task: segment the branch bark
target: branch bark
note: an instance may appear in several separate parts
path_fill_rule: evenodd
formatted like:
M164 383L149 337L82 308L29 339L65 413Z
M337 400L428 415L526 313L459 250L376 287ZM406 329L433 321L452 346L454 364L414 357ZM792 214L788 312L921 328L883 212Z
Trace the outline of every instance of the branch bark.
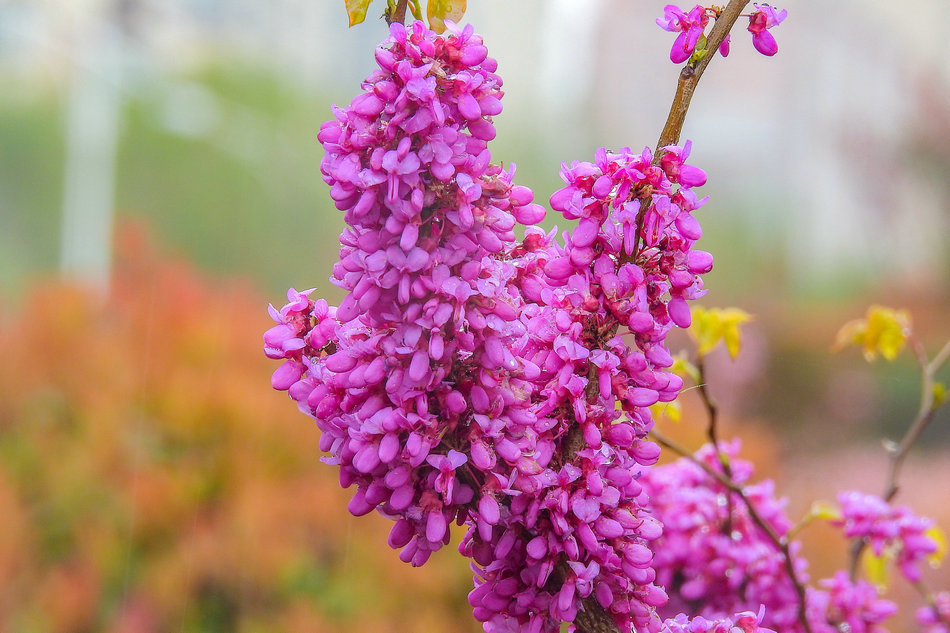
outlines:
M738 19L749 0L731 0L718 17L707 39L706 48L707 54L697 60L688 62L681 70L675 94L667 120L656 146L658 151L662 147L678 144L684 122L694 92L702 75L715 55L718 54L718 49Z
M388 8L384 16L388 25L391 25L396 22L404 25L408 4L408 0L398 0L395 6L396 7Z
M950 340L946 343L932 360L928 359L926 352L919 340L914 338L912 343L921 371L922 380L920 402L917 414L897 446L890 449L888 475L883 497L886 502L891 502L899 490L899 477L904 461L921 434L931 422L939 405L934 398L934 389L936 382L936 374L950 358ZM853 581L857 576L860 558L866 546L865 540L854 540L849 551L850 576Z

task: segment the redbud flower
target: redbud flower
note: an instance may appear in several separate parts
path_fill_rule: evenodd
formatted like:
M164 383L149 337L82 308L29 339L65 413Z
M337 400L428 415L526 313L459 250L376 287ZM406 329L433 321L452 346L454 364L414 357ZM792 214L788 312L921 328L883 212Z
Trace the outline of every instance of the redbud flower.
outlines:
M720 45L718 50L723 57L727 57L730 51L730 42L731 34L727 34Z
M864 580L851 581L846 571L838 571L833 578L820 580L819 584L823 589L809 588L807 599L807 615L814 633L836 633L840 631L849 631L853 633L888 633L881 623L897 611L897 604L880 597L875 586Z
M697 5L687 14L675 5L665 5L663 18L657 18L656 23L662 28L670 32L680 32L673 44L670 54L671 61L678 63L685 61L693 54L699 39L702 35L708 22L708 17L704 7Z
M906 506L892 506L879 497L854 491L840 493L838 499L842 514L841 518L831 523L841 527L848 538L861 539L868 544L878 557L887 551L896 552L896 560L901 573L913 583L921 579L920 563L934 557L940 548L935 532L935 522L931 519L917 516Z
M778 47L776 40L767 30L781 23L787 16L787 10L777 11L773 6L754 4L756 10L751 15L748 30L752 35L754 47L761 53L770 57L777 53Z
M950 633L950 628L944 623L950 619L950 592L944 591L934 595L934 606L927 606L923 607L917 611L916 616L917 622L922 625L921 633Z

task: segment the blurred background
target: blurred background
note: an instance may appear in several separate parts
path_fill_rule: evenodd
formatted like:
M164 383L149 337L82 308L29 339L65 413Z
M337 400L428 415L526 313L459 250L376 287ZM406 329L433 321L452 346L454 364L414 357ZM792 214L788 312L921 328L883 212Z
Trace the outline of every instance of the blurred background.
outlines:
M310 288L335 303L341 296L327 281L343 223L318 172L322 151L315 136L332 103L347 104L373 66L372 47L387 35L378 0L365 24L348 30L341 0L0 0L0 572L0 631L6 633L477 631L465 599L471 580L465 561L447 549L419 571L403 565L384 544L389 522L379 517L350 518L333 469L318 462L317 428L268 384L273 365L260 351L268 301L280 305L287 286ZM950 70L943 29L950 20L950 3L922 0L911 10L884 0L786 1L789 19L774 31L781 53L771 60L756 53L740 24L727 63L713 62L695 98L683 135L695 142L691 160L709 173L701 247L717 256L704 306L733 305L754 313L739 361L713 356L709 382L724 411L724 435L741 434L746 452L789 498L792 517L844 487L880 493L887 461L880 439L898 439L916 410L920 383L911 354L869 367L855 350L833 355L829 348L839 327L875 302L911 310L917 334L932 353L950 336ZM596 147L652 146L665 119L678 71L667 59L673 36L654 25L665 3L616 0L470 0L466 17L483 35L505 81L505 111L497 120L494 160L518 164L517 179L544 200L557 186L560 161L591 158ZM950 529L950 414L941 411L908 464L900 499ZM820 528L805 533L815 578L828 575L843 558L843 544ZM666 430L698 447L703 413L687 395L685 421ZM917 600L896 583L897 598L916 608ZM946 571L933 573L932 585L950 586Z

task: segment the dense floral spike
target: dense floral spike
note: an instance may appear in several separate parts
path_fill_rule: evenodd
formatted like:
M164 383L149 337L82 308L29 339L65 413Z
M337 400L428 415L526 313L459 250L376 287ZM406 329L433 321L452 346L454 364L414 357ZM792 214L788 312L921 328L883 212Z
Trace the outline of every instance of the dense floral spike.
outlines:
M291 289L287 306L270 312L278 324L264 335L266 354L285 361L272 380L318 421L325 460L340 467L341 485L358 487L349 508L356 515L378 510L395 521L389 540L404 560L418 566L449 540L448 526L455 521L469 526L459 550L474 559L475 587L468 599L487 632L519 630L552 633L596 601L622 630L660 631L662 624L654 609L668 599L655 580L649 544L661 534L661 524L644 513L639 471L656 460L660 449L644 438L652 425L649 405L674 400L683 382L668 369L673 361L664 341L671 328L690 324L688 301L703 294L701 275L712 267L711 255L691 248L702 232L691 213L702 204L690 189L705 183L705 173L686 163L690 146L663 148L655 161L650 151L597 152L595 163L575 163L561 173L568 185L552 197L552 206L580 224L560 242L530 226L520 244L513 239L515 222L534 223L545 215L527 188L512 184L512 173L491 164L487 143L495 136L490 117L500 112L501 82L482 42L468 27L442 39L417 22L407 29L396 23L375 56L380 68L364 82L364 92L322 127L319 137L327 152L321 169L347 222L332 280L349 293L336 309ZM633 334L629 342L619 335L623 325Z
M568 219L579 219L578 227L565 234L563 246L540 232L529 233L514 262L519 271L519 285L527 297L522 317L529 335L518 354L532 370L529 379L535 385L536 417L552 420L559 468L542 468L511 503L507 531L470 530L462 549L479 563L472 603L487 630L554 630L555 621L539 621L537 614L548 610L554 620L572 621L581 605L579 599L592 597L611 614L620 630L656 631L661 624L653 611L667 596L654 582L650 542L660 535L660 525L645 515L637 472L657 459L659 448L644 438L653 424L648 406L675 398L683 382L667 369L673 362L664 340L673 325L687 326L690 312L684 301L703 294L699 274L711 269L711 256L691 248L701 231L689 214L701 204L690 189L705 182L705 173L685 163L690 147L668 147L656 165L648 149L638 155L627 149L615 154L599 149L594 163L576 162L561 171L567 186L551 196L551 205ZM545 589L553 573L565 575L556 594ZM621 324L633 332L632 345L616 334ZM571 421L580 432L566 433ZM558 561L566 561L565 569L556 571Z
M490 118L501 111L501 82L481 40L470 28L440 38L417 22L408 28L393 24L390 39L375 51L379 68L363 84L364 92L322 127L319 137L327 152L321 168L338 208L344 211L348 226L341 237L340 261L334 268L334 282L349 292L337 310L298 297L274 316L280 324L269 332L269 350L279 344L288 359L275 381L316 418L322 431L321 447L332 455L326 460L340 466L341 484L358 486L349 509L359 515L376 508L396 520L389 541L407 562L420 565L449 539L448 524L466 517L483 479L472 472L489 469L481 452L468 449L474 443L494 456L496 444L512 445L535 423L519 363L511 351L526 334L518 318L522 300L510 283L516 269L497 256L513 247L515 221L539 221L545 213L526 188L511 185L512 173L491 164L487 143L496 134Z

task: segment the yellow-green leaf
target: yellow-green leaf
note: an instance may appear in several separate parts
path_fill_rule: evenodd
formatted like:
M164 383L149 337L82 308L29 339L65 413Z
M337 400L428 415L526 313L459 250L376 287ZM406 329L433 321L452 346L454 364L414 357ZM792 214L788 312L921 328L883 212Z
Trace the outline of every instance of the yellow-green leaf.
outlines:
M723 309L715 308L707 309L697 306L692 309L693 322L688 331L690 335L698 344L697 353L701 359L721 341L724 343L730 356L735 359L741 348L740 325L752 319L751 315L742 310L735 308L727 308Z
M950 394L946 385L940 382L935 382L932 389L933 399L933 408L935 409L943 405L947 400Z
M873 304L868 310L864 318L851 321L842 326L836 337L834 349L839 350L848 345L860 346L866 360L870 362L879 354L888 360L893 360L903 348L911 331L911 322L909 313L904 310L897 310Z
M649 407L655 421L663 417L667 418L674 423L678 423L682 418L682 408L678 400L674 400L670 402L659 402Z
M833 505L823 501L817 501L812 504L809 512L809 516L818 519L833 521L840 520L842 519L842 514L839 508Z
M372 0L345 0L346 11L349 19L349 26L351 27L364 21L365 19L368 8Z
M673 363L669 371L683 378L690 378L694 383L698 383L700 379L699 371L695 365L689 361L685 352L681 352L674 356Z
M466 0L428 0L427 5L427 16L430 28L439 33L444 32L445 28L444 20L450 20L457 23L464 14L466 7Z
M934 525L924 533L925 535L934 541L937 547L936 551L928 556L928 561L932 567L938 567L946 555L948 549L946 536L942 529L938 526Z
M880 556L875 553L872 548L869 547L864 550L862 558L863 568L868 581L872 583L877 588L878 592L882 593L888 588L890 573L890 562L894 558L894 554L889 550L884 550Z

